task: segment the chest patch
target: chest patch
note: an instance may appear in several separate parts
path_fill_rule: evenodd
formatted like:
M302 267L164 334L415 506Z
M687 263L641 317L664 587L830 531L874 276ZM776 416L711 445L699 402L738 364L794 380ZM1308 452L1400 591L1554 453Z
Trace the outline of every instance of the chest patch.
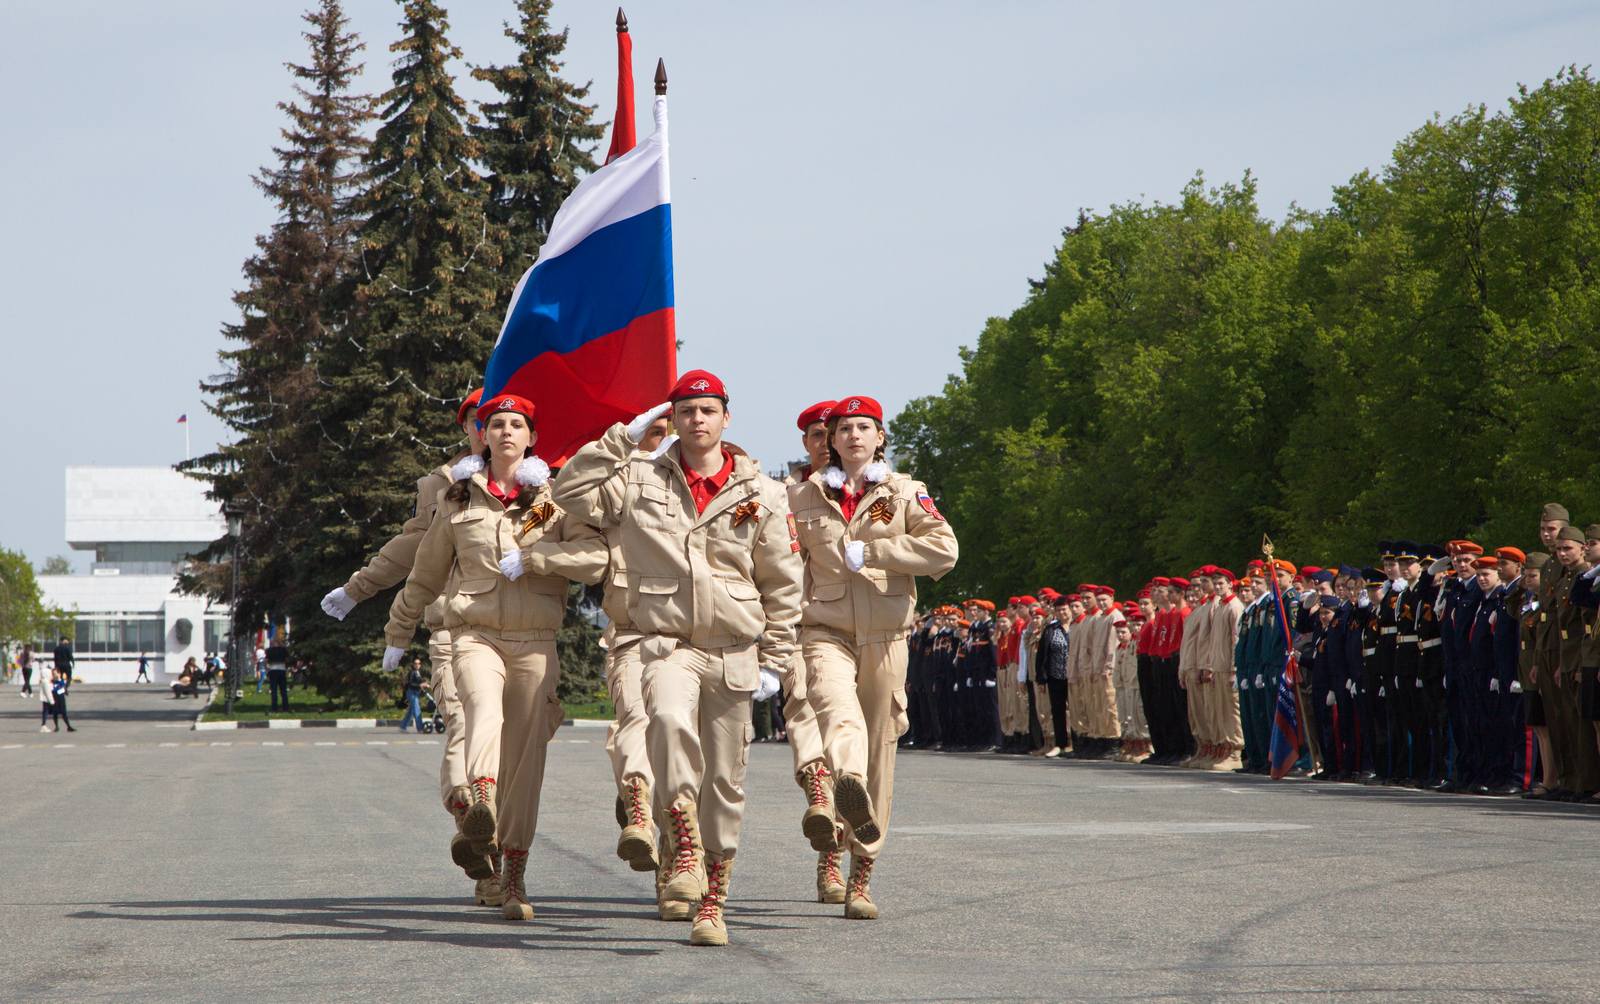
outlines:
M879 499L870 506L868 510L869 518L881 524L887 525L893 521L894 515L894 507L888 499Z

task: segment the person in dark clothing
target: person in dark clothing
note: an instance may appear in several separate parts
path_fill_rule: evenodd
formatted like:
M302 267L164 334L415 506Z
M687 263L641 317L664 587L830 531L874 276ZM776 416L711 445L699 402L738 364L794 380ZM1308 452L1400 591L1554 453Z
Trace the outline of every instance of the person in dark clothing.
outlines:
M272 711L289 711L288 691L288 648L280 643L267 646L265 650L265 659Z
M33 695L31 680L33 669L33 654L31 644L25 644L18 658L18 662L22 678L21 695Z
M407 674L404 687L404 697L406 712L400 724L400 731L407 732L413 722L420 730L422 722L422 715L420 707L420 700L422 692L428 685L422 670L422 658L415 657Z
M138 670L135 682L152 682L148 670L149 660L145 653L141 652L138 663Z
M50 685L52 700L49 706L49 711L55 731L59 732L61 724L65 722L68 732L76 732L75 728L71 723L67 711L67 696L70 685L70 675L67 671L53 670Z
M1043 756L1054 758L1060 755L1069 734L1067 722L1067 661L1069 649L1069 640L1065 621L1070 615L1068 597L1058 595L1054 600L1054 613L1041 634L1036 657L1039 678L1046 683L1051 707L1051 718L1054 738L1052 746Z

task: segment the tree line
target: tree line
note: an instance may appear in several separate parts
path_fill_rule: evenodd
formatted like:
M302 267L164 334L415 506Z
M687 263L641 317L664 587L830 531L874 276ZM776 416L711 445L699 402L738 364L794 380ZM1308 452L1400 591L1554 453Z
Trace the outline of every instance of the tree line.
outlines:
M364 603L341 624L319 612L321 594L346 580L413 512L416 479L466 445L453 419L460 401L478 384L516 280L532 262L559 205L581 176L595 169L594 150L604 131L586 100L589 89L560 77L567 34L549 25L550 0L517 0L504 30L517 54L511 63L469 67L493 95L472 109L454 87L463 54L449 41L446 11L433 0L403 0L388 89L375 96L356 92L364 44L350 29L339 0L320 0L305 16L306 62L288 64L293 96L278 105L286 120L271 160L253 179L277 214L246 263L218 375L202 383L210 409L232 433L228 444L179 467L206 482L208 497L241 510L238 622L245 628L288 621L296 654L310 658L318 687L351 703L369 703L394 685L378 668L390 592ZM591 690L599 672L599 652L574 590L562 653L564 694ZM227 599L233 539L216 540L182 575L184 587Z
M1428 121L1398 141L1387 164L1336 187L1324 210L1293 209L1279 222L1259 212L1254 176L1212 187L1199 174L1170 202L1116 204L1105 212L1080 212L1020 307L986 325L940 393L914 400L890 424L898 458L928 485L962 537L962 561L927 597L933 603L975 595L1004 596L1090 581L1134 589L1150 577L1213 562L1239 570L1269 532L1281 555L1302 563L1374 563L1378 538L1454 539L1535 547L1540 503L1560 500L1580 526L1600 521L1600 399L1594 374L1600 359L1600 87L1587 68L1567 67L1537 87L1522 86L1498 112L1480 106Z

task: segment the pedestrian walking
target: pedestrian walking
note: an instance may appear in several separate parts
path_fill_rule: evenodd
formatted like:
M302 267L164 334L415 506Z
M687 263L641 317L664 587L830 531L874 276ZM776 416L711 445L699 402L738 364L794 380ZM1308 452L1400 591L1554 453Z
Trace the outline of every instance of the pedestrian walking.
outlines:
M400 732L408 732L413 724L420 729L422 721L420 703L422 693L427 686L422 670L422 660L419 655L413 659L405 680L403 698L406 710L400 725Z
M265 647L265 662L269 688L270 710L274 712L289 712L288 685L288 648L279 642Z
M18 662L22 680L21 695L25 696L33 694L33 688L31 683L33 672L33 653L31 644L24 644L18 658Z
M149 660L146 654L141 652L139 658L138 667L138 671L135 682L153 682L149 676L148 667Z
M70 671L53 670L49 689L51 701L48 707L54 730L59 733L61 724L65 723L68 732L76 732L75 727L71 724L67 708L67 698L70 687Z

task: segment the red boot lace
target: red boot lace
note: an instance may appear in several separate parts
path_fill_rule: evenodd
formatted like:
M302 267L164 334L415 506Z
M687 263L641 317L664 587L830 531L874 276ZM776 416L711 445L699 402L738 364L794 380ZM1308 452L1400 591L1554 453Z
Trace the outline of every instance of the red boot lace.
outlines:
M824 874L825 882L829 885L844 885L845 881L839 869L841 853L836 851L823 854L821 861L821 867Z
M725 861L712 859L707 861L707 892L700 905L695 921L714 921L720 915L726 894L727 866Z
M525 870L529 852L525 849L506 848L502 851L503 861L502 883L505 895L508 899L513 898L526 902L526 895L524 882Z
M853 858L852 867L848 892L850 898L870 899L868 892L871 871L873 866L873 859L867 858Z
M648 822L648 815L641 784L636 781L629 785L627 802L630 825L644 827Z
M829 803L828 794L825 782L831 775L827 767L823 765L816 765L807 775L807 788L810 805L826 807Z
M695 851L693 837L686 814L681 807L673 806L669 811L673 828L673 836L676 846L676 851L672 874L692 872L695 866Z
M472 780L471 785L475 802L482 803L492 802L493 797L493 790L496 784L495 778L490 777L480 777Z

